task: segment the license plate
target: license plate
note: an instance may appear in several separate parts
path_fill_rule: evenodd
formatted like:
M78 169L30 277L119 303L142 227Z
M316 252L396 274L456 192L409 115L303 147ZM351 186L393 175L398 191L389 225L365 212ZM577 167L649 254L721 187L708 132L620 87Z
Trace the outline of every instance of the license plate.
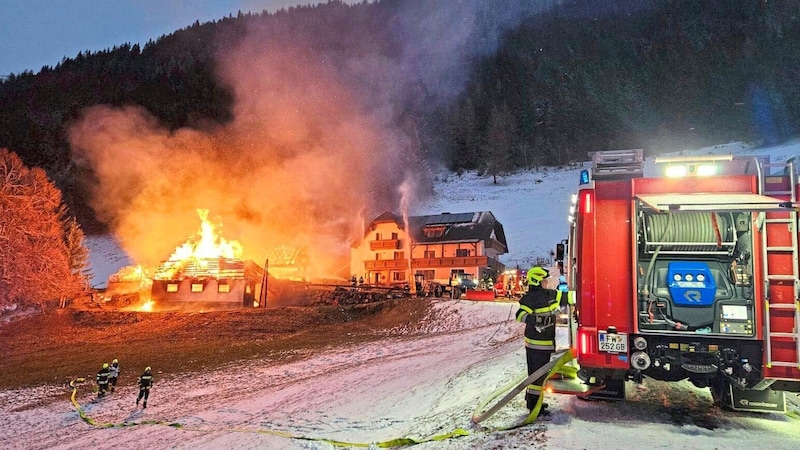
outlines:
M599 351L611 353L627 353L628 349L628 341L626 333L616 333L610 334L604 331L598 332Z

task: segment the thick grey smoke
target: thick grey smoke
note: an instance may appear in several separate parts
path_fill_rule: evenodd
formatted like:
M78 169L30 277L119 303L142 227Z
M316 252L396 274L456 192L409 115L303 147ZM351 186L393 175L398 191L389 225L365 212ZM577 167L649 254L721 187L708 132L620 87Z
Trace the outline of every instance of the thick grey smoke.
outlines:
M348 244L363 233L363 222L386 210L399 212L401 195L412 205L430 188L419 131L419 114L428 108L425 104L451 99L463 84L466 52L478 16L478 0L458 3L458 20L449 20L443 2L420 2L421 12L398 11L386 24L383 40L348 51L349 38L322 28L315 34L273 28L268 20L250 28L245 38L220 45L217 62L219 78L235 96L232 122L199 129L167 130L142 108L97 106L84 111L82 119L71 128L70 140L77 157L91 165L98 179L93 206L102 220L107 221L129 255L138 262L150 266L162 261L199 228L198 208L210 209L210 216L223 225L223 238L241 242L245 258L262 263L274 246L287 245L304 248L315 270L310 276L329 276L347 267Z

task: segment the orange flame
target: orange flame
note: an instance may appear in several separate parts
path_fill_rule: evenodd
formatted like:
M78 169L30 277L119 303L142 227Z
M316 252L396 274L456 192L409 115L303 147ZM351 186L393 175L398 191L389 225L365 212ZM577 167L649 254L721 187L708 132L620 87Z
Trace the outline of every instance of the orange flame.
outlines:
M118 283L127 282L141 282L147 278L147 275L143 266L141 265L134 266L125 266L109 277L109 282L114 282Z
M241 257L243 249L239 241L228 241L221 236L218 230L219 226L212 223L208 218L209 209L196 209L201 221L201 225L196 235L189 238L186 243L176 248L168 260L159 267L154 279L172 279L185 266L190 263L202 268L206 268L209 260L224 258L229 259L237 259Z
M153 312L153 310L154 302L151 300L149 300L145 302L140 306L139 305L138 311L145 312Z

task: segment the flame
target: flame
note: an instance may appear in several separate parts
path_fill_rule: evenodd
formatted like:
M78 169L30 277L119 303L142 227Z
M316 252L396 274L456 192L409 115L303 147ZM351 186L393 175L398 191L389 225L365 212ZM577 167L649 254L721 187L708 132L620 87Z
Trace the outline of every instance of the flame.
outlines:
M109 277L109 282L141 282L147 278L146 271L142 265L138 265L134 266L125 266Z
M138 308L138 311L145 312L153 312L153 310L154 302L151 300L149 300L145 302Z
M201 219L201 225L197 235L199 238L196 242L191 238L181 246L177 247L169 259L171 261L184 260L193 258L197 259L216 258L240 258L242 251L242 246L236 241L227 241L219 235L217 228L208 218L209 209L197 209L197 213Z
M196 235L191 237L174 251L167 261L160 266L154 278L159 279L173 279L180 270L190 263L201 269L207 269L209 260L228 259L240 259L243 249L239 241L228 241L222 237L219 229L221 225L216 225L208 219L209 209L196 209L201 221L201 225Z

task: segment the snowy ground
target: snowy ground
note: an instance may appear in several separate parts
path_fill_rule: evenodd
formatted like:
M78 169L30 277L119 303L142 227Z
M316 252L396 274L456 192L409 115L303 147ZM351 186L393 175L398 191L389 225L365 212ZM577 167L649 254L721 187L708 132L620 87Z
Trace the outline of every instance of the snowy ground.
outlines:
M70 400L66 386L41 387L32 391L0 391L0 448L82 449L87 448L150 448L331 449L331 440L364 445L405 437L417 440L463 428L469 436L420 444L415 448L458 449L491 448L607 449L628 448L758 448L787 449L800 447L800 421L787 416L723 412L711 406L710 394L686 384L668 385L650 381L640 388L629 383L626 403L588 402L560 394L547 397L554 413L532 425L510 431L492 431L521 421L526 413L521 395L482 426L472 426L469 420L481 399L524 372L524 353L521 346L521 327L512 320L515 304L442 300L436 304L434 321L428 322L427 333L410 336L400 328L391 339L345 351L336 348L300 362L275 366L259 362L183 379L158 373L148 409L135 409L135 387L121 385L113 395L97 403L88 385L80 385L76 398L88 416L99 424L150 423L118 428L93 427L81 420ZM58 399L47 406L37 406L41 399Z
M469 436L420 444L414 448L457 449L490 449L747 448L800 449L800 420L785 415L724 412L712 407L709 393L684 383L666 384L648 380L641 386L628 383L628 398L624 403L589 402L558 394L547 398L554 412L532 425L505 432L494 429L521 421L526 413L521 396L479 427L469 422L475 407L494 390L525 372L521 339L522 327L512 320L516 304L441 300L435 304L435 316L426 322L427 333L417 335L399 328L390 339L346 350L334 349L291 364L273 365L265 361L184 378L171 374L158 374L148 409L134 409L135 387L122 385L112 396L93 404L89 385L79 385L77 400L90 418L101 424L133 424L126 427L94 427L81 420L65 386L46 386L24 391L0 391L0 449L159 448L334 449L331 439L366 446L403 437L419 439L463 429ZM504 224L511 252L503 262L525 266L533 258L547 256L555 243L566 237L566 213L579 169L545 171L502 177L499 185L473 174L442 177L436 187L437 198L416 214L489 210ZM130 261L114 247L112 239L90 239L95 280L102 280ZM800 153L800 144L762 150L779 162ZM702 151L753 153L736 145ZM792 410L798 410L798 398L792 395Z

